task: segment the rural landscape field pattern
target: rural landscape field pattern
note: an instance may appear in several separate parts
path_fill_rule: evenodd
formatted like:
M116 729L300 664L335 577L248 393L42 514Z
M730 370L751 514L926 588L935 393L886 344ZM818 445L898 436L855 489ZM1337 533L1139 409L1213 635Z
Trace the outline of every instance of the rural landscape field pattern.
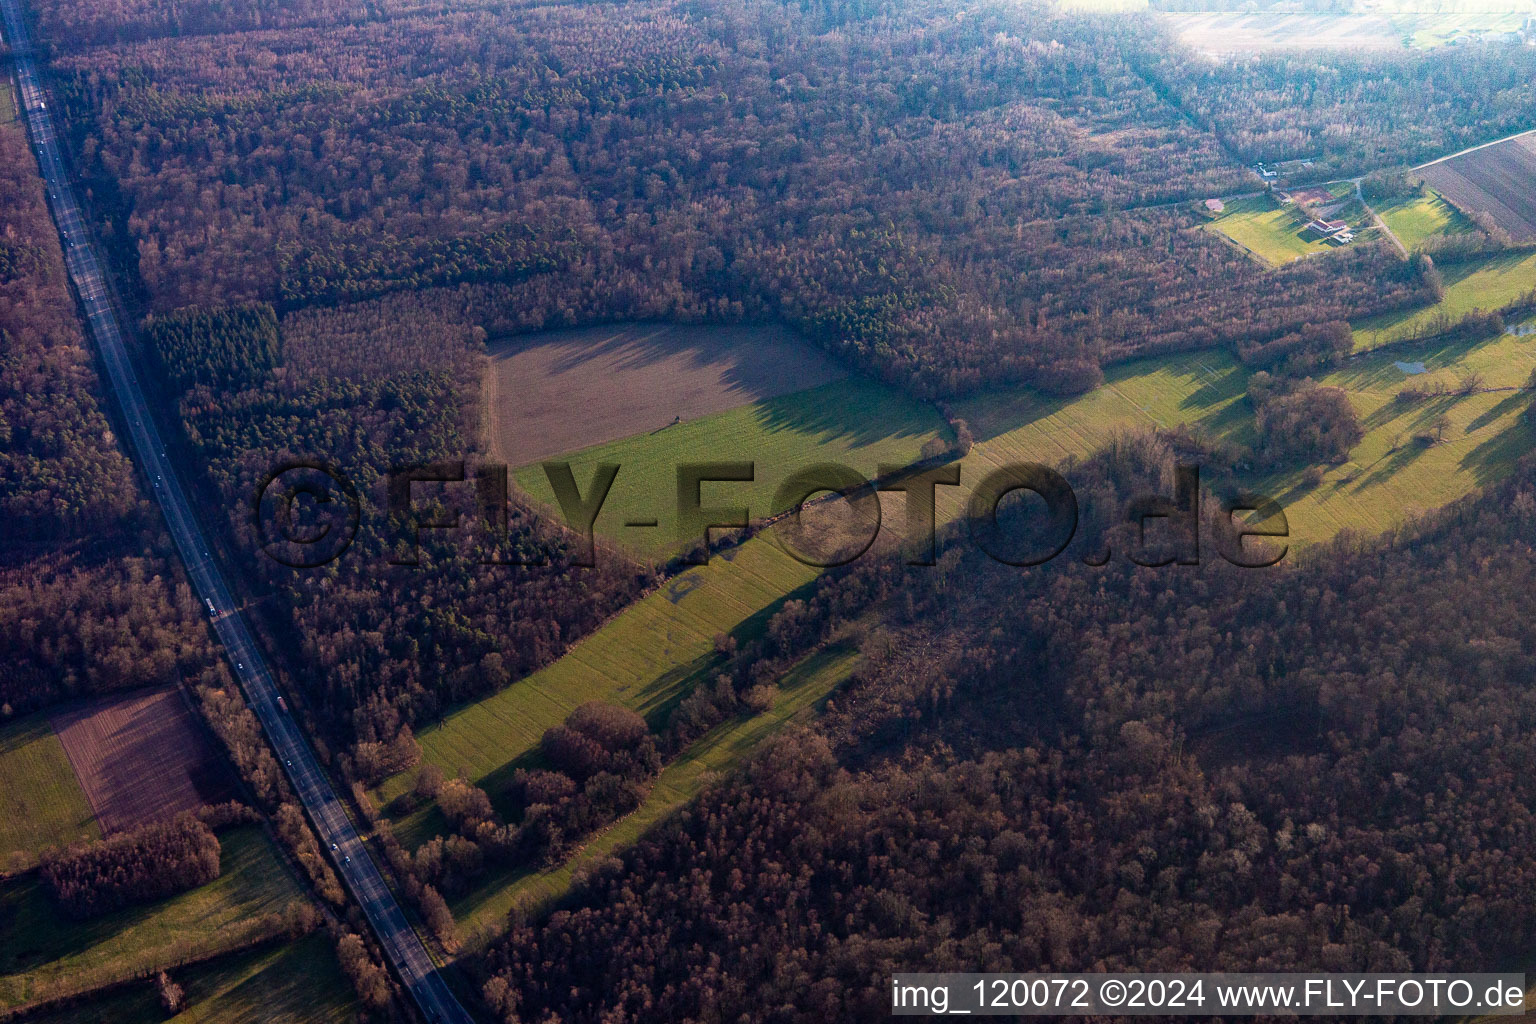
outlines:
M791 187L767 174L736 211L687 176L724 188L733 164L605 175L598 147L498 149L501 128L463 128L490 110L535 141L602 122L615 151L645 164L646 105L740 112L715 63L689 68L679 53L725 53L747 30L732 17L647 8L584 64L546 11L530 16L570 64L535 86L452 65L479 59L425 47L403 80L384 22L418 33L433 13L388 3L350 23L322 2L296 22L263 2L253 14L121 5L126 45L104 15L63 0L40 5L40 33L76 25L92 44L58 46L54 109L83 121L73 138L107 249L135 239L112 263L140 323L175 458L198 465L197 493L227 499L289 445L334 445L368 467L397 452L506 463L523 544L558 563L572 551L550 466L568 466L583 494L606 466L618 472L594 524L599 568L543 576L527 671L507 674L499 653L442 673L441 689L400 696L346 657L323 682L359 698L346 709L316 679L285 679L280 721L318 742L318 763L351 785L344 825L362 836L354 855L390 867L380 904L396 900L458 1001L520 1020L503 972L514 946L633 854L784 734L823 721L887 657L899 615L867 608L785 657L762 685L736 654L769 649L838 577L794 550L782 484L797 472L836 463L867 479L953 466L961 483L937 488L937 530L964 545L969 495L991 472L1031 463L1073 474L1125 438L1158 435L1207 452L1225 487L1274 497L1285 514L1288 564L1307 566L1336 539L1387 536L1502 483L1536 446L1536 114L1484 125L1404 132L1387 161L1380 135L1240 121L1246 90L1321 52L1346 53L1364 80L1401 55L1468 53L1536 26L1522 11L1380 1L1332 15L1261 9L1159 12L1157 26L1188 53L1167 61L1115 18L1150 9L1146 0L1055 0L1030 15L1101 32L1103 68L1060 42L990 36L1000 67L1021 51L1051 67L1028 102L977 72L967 93L912 76L869 101L947 125L936 150L956 162L999 125L1040 149L986 151L968 170L976 189L937 201L912 183L916 160L888 138L861 158L890 181L870 194L916 196L914 220L838 224L838 195L779 239L759 224L721 242L752 203ZM398 955L337 878L353 861L291 790L299 756L278 765L204 618L248 614L284 659L365 650L435 670L433 645L494 646L497 606L453 607L444 567L382 615L362 617L372 567L330 566L297 584L252 572L233 611L196 595L120 445L93 396L65 429L114 454L121 504L64 519L67 544L28 535L41 567L112 609L102 615L156 666L152 679L91 663L107 631L30 650L28 669L69 648L46 696L0 710L0 1017L55 1024L91 1021L332 1022L402 1013ZM651 743L676 736L622 812L540 857L484 857L496 825L517 837L559 748L593 707ZM1332 458L1273 457L1264 451L1264 400L1290 367L1258 360L1216 321L1235 315L1274 324L1279 281L1309 290L1319 325L1336 327L1342 346L1279 387L1339 397L1359 434ZM209 834L217 869L171 891L82 914L62 896L56 867L167 822ZM1094 286L1165 312L1184 300L1105 283L1140 273L1125 254L1166 252L1144 267L1220 267L1258 298L1158 335L1115 333L1146 310L1052 309L1053 291ZM370 98L400 145L482 147L460 167L423 158L407 175L438 198L403 206L358 124L278 158L263 116L301 137L348 87ZM73 316L56 234L0 239L1 316L49 294ZM691 536L679 525L679 467L747 463L750 480L707 480L698 503L755 522L743 536ZM1016 305L997 307L1061 349L1050 359L1007 349L1010 327L954 286L971 275ZM39 331L41 358L92 395L88 355L76 328ZM750 40L740 50L771 97L805 99L833 82L775 67ZM26 235L56 203L30 164L1 202ZM489 12L442 9L456 39L523 47ZM302 216L285 206L322 151L337 169L333 190ZM894 559L905 511L895 492L884 495L871 559ZM311 78L256 101L204 72L221 60L264 83ZM28 138L10 81L0 82L0 145L24 155ZM814 43L870 59L842 34L850 12L816 9ZM1072 268L1008 262L1034 240L1092 254ZM1188 131L1174 187L1136 160ZM680 710L736 687L707 727L679 732ZM196 367L166 357L188 339L235 339ZM423 885L428 867L455 857L474 866L467 884ZM175 155L165 126L182 118L213 134ZM858 532L858 518L822 493L815 521ZM449 812L445 784L487 801L479 821ZM275 255L246 281L226 257L242 245ZM334 31L343 43L281 52L283 34ZM719 297L680 286L721 272L727 248L737 261ZM980 324L978 347L952 359L935 341ZM40 601L8 634L73 617ZM920 237L964 222L975 234L949 250ZM328 596L361 611L342 627L314 610ZM252 553L237 524L208 562ZM756 145L692 141L751 166ZM1081 96L1056 86L1056 73L1094 79ZM843 732L853 763L880 744ZM454 206L469 194L495 195L481 215ZM947 738L910 760L957 757ZM854 799L830 784L818 806ZM921 915L894 897L879 913ZM243 158L267 176L241 180Z

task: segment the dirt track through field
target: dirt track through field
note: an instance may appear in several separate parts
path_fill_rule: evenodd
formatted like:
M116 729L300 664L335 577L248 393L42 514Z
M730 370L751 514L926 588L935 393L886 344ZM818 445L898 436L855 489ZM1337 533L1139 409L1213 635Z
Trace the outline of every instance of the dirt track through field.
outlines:
M719 412L767 398L808 389L845 377L848 372L829 357L778 326L709 327L632 324L552 332L511 339L491 346L486 395L490 447L497 459L518 466Z
M86 702L49 717L104 834L120 831L233 797L234 792L228 768L214 752L175 686Z
M1449 201L1466 212L1485 212L1517 240L1536 240L1536 135L1527 134L1423 167L1420 172L1427 183Z

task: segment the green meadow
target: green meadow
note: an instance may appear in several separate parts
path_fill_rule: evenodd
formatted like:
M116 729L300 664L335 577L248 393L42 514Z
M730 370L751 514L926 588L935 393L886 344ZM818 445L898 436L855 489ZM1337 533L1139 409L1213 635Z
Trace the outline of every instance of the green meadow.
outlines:
M850 676L858 662L858 653L852 643L833 644L807 658L780 679L773 707L755 716L727 721L693 743L681 756L665 767L640 807L592 838L562 865L512 878L493 878L450 905L463 934L479 928L494 928L515 905L531 910L556 900L566 892L578 870L617 854L638 840L644 833L697 797L710 782L744 759L773 733L818 704Z
M1271 265L1278 266L1299 258L1329 251L1337 246L1317 238L1304 228L1309 219L1294 204L1282 206L1268 194L1226 202L1224 211L1206 223L1206 229L1222 233ZM1362 210L1352 206L1344 209L1338 215L1360 228ZM1346 182L1343 189L1336 185L1331 187L1341 199L1350 187Z
M1410 251L1421 250L1426 241L1432 238L1475 231L1475 225L1453 206L1436 193L1427 189L1425 194L1387 206L1377 208L1377 212L1387 226Z
M156 1024L168 1020L182 1024L342 1024L358 1019L351 985L343 976L328 938L319 932L290 945L231 954L170 972L172 979L185 991L186 1009L169 1019L161 1008L151 979L91 1000L27 1018L29 1024L94 1024L106 1020L119 1024Z
M1536 339L1520 339L1507 335L1473 345L1407 347L1355 361L1322 380L1346 389L1367 433L1344 465L1326 467L1321 485L1308 486L1299 470L1258 481L1259 488L1277 498L1288 514L1292 536L1303 543L1328 539L1346 528L1373 535L1451 502L1503 476L1515 460L1536 447L1536 437L1522 413L1531 404L1531 393L1521 390L1536 365ZM1443 397L1407 404L1394 400L1409 378L1395 363L1423 363L1427 371L1410 379L1420 386L1451 385L1464 373L1481 373L1486 389L1505 388L1461 397ZM1428 445L1419 438L1432 433L1441 415L1449 422L1441 441Z
M0 124L17 120L18 112L12 87L8 81L0 81Z
M222 832L221 877L206 885L150 905L128 908L82 923L59 914L34 873L0 883L0 1011L97 988L171 965L245 945L271 934L279 926L276 917L292 902L306 898L259 826L250 825Z
M1245 481L1277 499L1286 511L1295 545L1323 542L1346 528L1376 533L1455 500L1502 475L1513 460L1536 444L1536 437L1520 414L1532 399L1521 389L1536 364L1536 335L1520 338L1509 334L1475 344L1409 346L1355 359L1319 380L1347 391L1367 433L1346 464L1324 468L1322 485L1308 486L1305 467ZM1245 396L1249 373L1226 353L1208 352L1142 360L1111 369L1103 388L1070 400L1027 393L982 397L956 407L972 425L979 442L962 464L962 487L939 489L947 517L959 516L968 487L998 465L1027 461L1055 464L1068 456L1088 457L1116 433L1141 427L1191 425L1207 435L1245 444L1253 440L1252 411ZM1511 389L1401 404L1394 397L1408 382L1453 384L1459 374L1481 373L1485 387ZM1440 443L1425 445L1414 436L1427 433L1442 414L1450 423ZM1413 376L1397 366L1423 362L1426 373Z
M640 553L661 557L686 545L677 526L677 468L680 464L731 461L755 463L755 478L751 483L704 483L700 494L705 505L746 506L754 518L783 510L775 502L776 489L795 470L823 462L838 462L872 478L880 464L906 465L916 460L925 441L949 438L948 427L933 409L875 382L851 378L808 390L751 403L732 410L582 450L561 458L570 463L578 487L586 495L595 467L604 462L621 466L595 527L598 533ZM517 468L514 479L535 501L553 507L556 501L541 464ZM655 527L625 526L630 521L656 521Z
M13 872L24 870L36 863L37 856L45 847L101 838L96 820L58 739L44 715L36 714L0 726L0 778L6 781L0 789L0 871Z
M572 710L591 699L629 706L657 724L721 659L714 649L714 635L724 632L743 640L759 635L783 598L813 581L819 571L794 559L768 538L757 537L676 576L575 645L564 657L495 695L462 708L417 734L425 761L438 765L450 776L461 772L496 798L548 729L563 722ZM397 834L408 847L427 839L441 826L434 810L417 811L398 822ZM375 790L375 797L383 804L409 790L413 775L402 772Z
M1536 289L1536 252L1516 252L1477 261L1439 268L1445 283L1445 296L1439 303L1418 309L1392 312L1354 324L1356 352L1361 352L1401 341L1434 322L1441 315L1454 319L1476 310L1492 311L1508 305Z

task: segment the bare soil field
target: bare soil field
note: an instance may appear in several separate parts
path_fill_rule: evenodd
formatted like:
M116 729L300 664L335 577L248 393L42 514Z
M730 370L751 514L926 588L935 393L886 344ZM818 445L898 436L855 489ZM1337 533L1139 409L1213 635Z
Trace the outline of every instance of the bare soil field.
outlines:
M1298 202L1329 205L1335 202L1336 198L1328 188L1317 186L1295 190L1291 190L1290 195Z
M1163 14L1172 29L1186 45L1208 54L1233 54L1278 49L1403 49L1405 35L1387 16L1370 14L1226 13L1170 13Z
M86 702L49 717L103 833L120 831L234 797L233 781L226 764L215 753L175 686Z
M632 324L540 333L491 344L485 396L491 452L514 467L730 409L759 400L819 386L846 376L846 369L781 326L672 326L661 324Z
M1528 134L1426 166L1418 172L1432 188L1464 212L1485 212L1517 240L1536 240L1536 134Z

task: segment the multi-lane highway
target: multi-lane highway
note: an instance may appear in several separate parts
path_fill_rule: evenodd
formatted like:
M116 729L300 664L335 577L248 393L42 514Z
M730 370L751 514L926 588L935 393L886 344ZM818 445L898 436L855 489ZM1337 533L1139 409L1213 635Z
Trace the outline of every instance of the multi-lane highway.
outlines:
M453 996L386 885L301 732L282 705L268 665L210 550L160 437L128 353L102 268L88 234L62 161L53 118L40 83L18 0L0 0L6 36L11 46L25 119L50 195L51 208L63 242L67 267L123 416L134 454L161 508L192 584L210 613L213 626L228 655L233 670L344 881L365 912L385 952L429 1022L467 1024L472 1020Z

